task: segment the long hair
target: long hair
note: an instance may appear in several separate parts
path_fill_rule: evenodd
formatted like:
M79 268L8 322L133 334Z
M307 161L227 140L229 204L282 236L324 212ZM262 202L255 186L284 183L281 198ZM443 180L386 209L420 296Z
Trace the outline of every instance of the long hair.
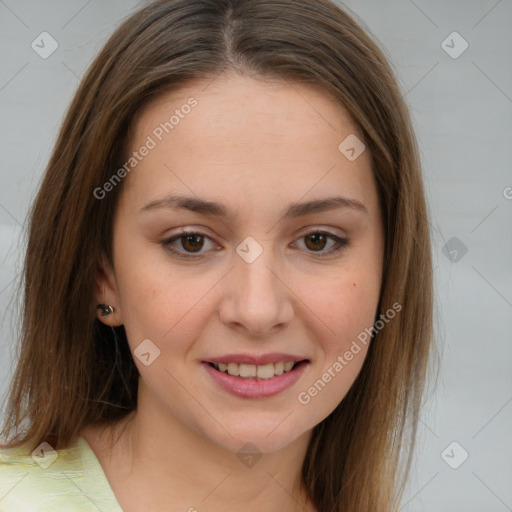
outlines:
M93 194L124 163L127 137L134 118L145 104L167 91L184 87L191 79L213 77L228 70L256 77L267 77L319 86L349 112L361 131L369 151L385 225L385 245L379 315L397 303L402 306L396 317L374 335L362 368L350 391L333 412L314 428L302 470L302 484L320 512L396 511L410 464L433 333L433 291L430 232L419 155L409 113L392 69L382 51L348 13L328 0L160 0L144 6L119 26L90 66L68 110L29 217L28 238L23 277L23 301L19 359L11 387L3 432L12 446L49 440L56 449L66 447L86 424L116 421L135 409L139 375L130 352L123 327L109 328L97 320L94 309L94 276L104 253L112 264L112 222L122 184L117 186L100 201Z

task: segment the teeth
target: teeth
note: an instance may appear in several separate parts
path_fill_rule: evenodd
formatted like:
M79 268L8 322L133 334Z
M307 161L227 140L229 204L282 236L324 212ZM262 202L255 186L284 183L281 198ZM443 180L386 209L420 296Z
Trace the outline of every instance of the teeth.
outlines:
M239 367L239 373L240 377L251 378L256 377L257 371L257 367L254 365L244 364L240 364Z
M261 379L268 379L274 377L275 374L274 369L274 365L273 363L269 363L269 364L257 366L256 369L256 376Z
M239 376L239 365L236 363L229 363L227 366L228 373L233 376ZM225 371L223 370L222 370L220 371Z
M290 371L292 368L294 364L294 362L285 362L284 365L284 371Z
M283 362L271 363L263 365L242 364L234 363L220 363L216 366L218 370L233 376L239 376L244 378L248 378L269 379L289 371L293 368L295 362L290 361L288 362Z

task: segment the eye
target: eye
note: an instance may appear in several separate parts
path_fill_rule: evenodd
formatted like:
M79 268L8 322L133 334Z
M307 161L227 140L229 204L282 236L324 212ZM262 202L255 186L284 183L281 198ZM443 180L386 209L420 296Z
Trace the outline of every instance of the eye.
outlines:
M205 245L205 239L215 246L216 251L222 249L215 245L209 236L203 233L196 231L182 229L181 233L172 237L162 240L160 245L177 257L181 259L198 259L205 255L204 253L209 251L202 251ZM328 232L318 230L307 233L299 238L299 240L305 240L306 252L317 253L320 257L329 256L340 252L349 245L350 241L346 238L343 238ZM332 245L328 250L324 250L328 244L330 239Z
M334 254L339 252L349 245L349 241L347 238L343 238L328 232L320 231L312 231L302 236L299 240L305 240L305 244L306 248L315 253L321 253L321 256ZM328 250L323 250L327 246L330 239L333 242L331 246Z
M167 250L179 258L186 259L197 259L202 256L201 249L205 246L204 239L206 239L212 242L210 238L205 234L195 231L190 231L182 229L181 233L170 238L161 241L160 244ZM174 246L179 245L186 252L182 252Z

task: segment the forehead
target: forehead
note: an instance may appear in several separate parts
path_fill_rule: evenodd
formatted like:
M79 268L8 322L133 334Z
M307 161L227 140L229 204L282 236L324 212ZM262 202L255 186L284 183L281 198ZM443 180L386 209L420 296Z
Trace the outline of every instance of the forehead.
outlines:
M250 137L254 134L253 130L258 129L263 134L263 128L267 135L277 135L281 140L289 136L314 139L321 135L330 135L359 132L357 125L348 113L333 96L316 84L309 84L283 79L243 76L233 72L226 72L218 76L191 81L177 89L159 96L139 112L133 124L133 135L140 138L171 118L173 113L179 118L172 121L173 127L173 135L179 134L177 127L185 117L190 119L187 125L193 125L194 131L197 135L210 135L212 129L216 131L215 136L219 141L227 136L233 141L250 143ZM187 104L192 97L198 104L189 114ZM246 127L243 131L238 130L240 123Z
M348 160L339 150L339 144L349 136L362 137L355 122L338 102L318 86L281 80L262 80L229 73L217 77L190 82L177 90L163 94L143 109L134 121L128 156L151 139L153 147L127 179L128 193L153 199L175 190L212 199L232 194L231 204L238 209L241 198L249 203L263 197L289 203L309 194L308 199L314 199L315 194L324 196L335 187L362 200L373 182L370 155L365 151L354 161Z

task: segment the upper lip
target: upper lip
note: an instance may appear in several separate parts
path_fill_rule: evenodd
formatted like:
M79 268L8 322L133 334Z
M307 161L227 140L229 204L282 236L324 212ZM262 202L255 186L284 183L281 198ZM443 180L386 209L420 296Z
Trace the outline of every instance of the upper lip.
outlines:
M240 364L263 365L271 363L283 362L287 362L291 361L296 362L306 360L307 358L290 354L282 353L270 353L259 355L242 354L238 353L239 354L229 354L222 356L209 358L204 361L216 364L223 363L236 363Z

